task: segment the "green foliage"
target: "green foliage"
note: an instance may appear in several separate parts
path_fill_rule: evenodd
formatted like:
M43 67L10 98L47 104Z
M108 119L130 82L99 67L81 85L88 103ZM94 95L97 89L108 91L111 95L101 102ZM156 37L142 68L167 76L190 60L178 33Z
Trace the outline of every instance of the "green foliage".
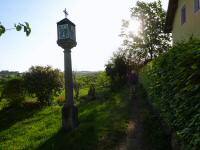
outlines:
M128 67L128 63L124 54L119 53L115 53L113 57L112 56L110 63L109 61L107 65L106 63L106 69L105 67L106 73L110 78L111 84L111 88L113 89L123 85L126 84L127 79Z
M110 86L110 80L108 76L107 76L105 71L101 72L97 75L96 83L96 86L99 88L105 88Z
M26 91L30 94L33 95L35 95L41 103L47 103L50 105L53 98L53 96L54 96L58 95L61 91L63 87L63 76L62 74L58 69L54 69L49 66L45 67L39 66L34 66L30 68L28 72L27 72L23 75L25 84Z
M81 75L79 76L77 75L76 79L78 83L79 83L81 87L89 87L91 85L95 85L97 78L97 74L99 73L93 73L89 74Z
M0 23L0 36L4 33L5 33L6 30L4 26Z
M164 54L158 58L154 61L147 68L143 70L142 77L146 76L146 81L148 80L146 86L150 96L154 104L159 107L162 113L168 121L177 132L178 136L185 142L185 150L197 150L200 146L200 102L199 104L200 96L200 40L191 40L186 43L181 43L174 46L168 53Z
M30 26L28 22L26 22L23 24L19 23L17 26L15 23L14 27L15 27L17 31L21 31L22 27L23 29L26 34L26 36L29 36L31 32L31 30Z
M166 13L162 7L161 2L160 0L157 1L148 3L141 1L136 2L136 6L131 9L131 18L132 18L139 21L140 23L140 29L138 33L137 34L129 33L131 32L126 33L125 31L129 28L129 21L123 21L122 31L121 35L124 39L124 41L121 49L125 51L126 51L126 56L129 61L132 62L132 61L137 64L142 64L147 62L157 57L161 54L167 51L170 47L171 35L164 32L165 21L166 17Z
M29 36L31 32L31 30L30 26L28 22L23 23L25 24L19 23L14 25L14 27L17 31L21 31L23 29L26 34L26 36ZM6 30L10 30L11 29L6 29L0 22L0 36L6 32Z
M5 83L4 84L2 89L3 89L1 94L1 98L5 98L10 104L11 105L17 105L21 103L24 99L25 97L24 88L24 84L23 79L19 78L13 78L9 80Z
M10 106L8 101L5 99L0 99L0 111L3 109L5 109L9 107Z

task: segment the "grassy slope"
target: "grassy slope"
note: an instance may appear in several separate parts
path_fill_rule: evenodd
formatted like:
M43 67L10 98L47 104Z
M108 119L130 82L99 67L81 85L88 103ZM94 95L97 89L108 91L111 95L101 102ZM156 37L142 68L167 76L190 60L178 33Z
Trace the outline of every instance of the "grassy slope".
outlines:
M56 106L46 107L39 110L24 110L20 109L0 110L0 149L4 149L8 150L12 149L48 149L46 150L55 149L85 150L104 149L102 150L111 149L122 139L125 134L127 123L129 111L129 100L127 94L127 90L124 89L123 91L115 93L111 93L107 91L100 92L97 96L97 100L92 102L84 102L79 104L79 119L80 123L79 127L75 130L68 133L65 133L60 130L61 124L61 106Z

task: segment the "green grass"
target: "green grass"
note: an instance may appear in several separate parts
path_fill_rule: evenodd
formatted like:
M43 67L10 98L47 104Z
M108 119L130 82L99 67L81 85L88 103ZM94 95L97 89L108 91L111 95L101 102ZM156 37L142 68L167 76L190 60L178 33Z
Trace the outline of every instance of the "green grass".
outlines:
M33 149L43 142L44 142L51 136L57 132L60 126L60 121L57 121L61 119L60 115L60 107L55 106L53 107L48 107L44 108L41 110L33 110L17 109L11 108L10 110L4 111L1 112L1 129L3 129L0 133L0 141L2 149Z
M16 109L12 108L7 110L0 110L0 149L6 150L21 149L34 149L51 150L56 149L64 150L62 149L77 150L108 150L113 149L124 136L126 131L127 124L129 116L129 103L130 101L127 95L128 90L124 90L116 93L113 93L107 90L97 92L97 100L90 102L83 102L78 105L79 113L79 118L80 124L78 128L74 130L67 133L61 130L61 106L51 106L36 110Z

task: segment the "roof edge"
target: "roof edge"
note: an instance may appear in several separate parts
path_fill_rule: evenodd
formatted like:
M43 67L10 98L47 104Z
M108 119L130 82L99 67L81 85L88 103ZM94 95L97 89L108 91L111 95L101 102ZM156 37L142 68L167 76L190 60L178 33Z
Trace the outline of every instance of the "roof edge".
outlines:
M67 22L68 22L73 25L75 26L75 25L72 21L67 18L65 18L56 23L59 25Z
M173 24L175 16L178 6L178 0L169 0L167 13L166 18L165 27L164 31L167 33L171 33L173 28Z

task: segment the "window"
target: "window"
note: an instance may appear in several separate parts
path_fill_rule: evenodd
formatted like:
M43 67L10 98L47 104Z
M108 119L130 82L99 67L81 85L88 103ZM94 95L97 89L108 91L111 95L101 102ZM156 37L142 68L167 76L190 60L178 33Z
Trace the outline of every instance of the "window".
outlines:
M181 24L184 24L186 21L186 6L184 5L181 10Z
M194 0L194 12L197 12L200 8L200 0Z
M69 30L68 32L69 28L68 30L68 24L63 24L65 25L59 25L58 28L58 38L61 39L65 39L69 38L69 34L68 36Z

